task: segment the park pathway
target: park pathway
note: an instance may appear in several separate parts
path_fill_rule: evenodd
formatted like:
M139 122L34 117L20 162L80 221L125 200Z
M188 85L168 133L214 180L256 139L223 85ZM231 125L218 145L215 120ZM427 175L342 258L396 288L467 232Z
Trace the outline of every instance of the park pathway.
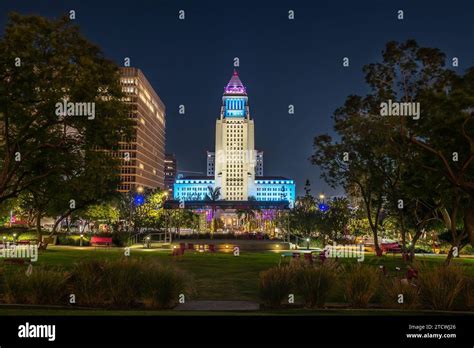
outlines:
M215 301L204 300L200 301L189 301L183 304L179 304L174 310L181 311L254 311L259 310L259 305L257 302L247 301Z

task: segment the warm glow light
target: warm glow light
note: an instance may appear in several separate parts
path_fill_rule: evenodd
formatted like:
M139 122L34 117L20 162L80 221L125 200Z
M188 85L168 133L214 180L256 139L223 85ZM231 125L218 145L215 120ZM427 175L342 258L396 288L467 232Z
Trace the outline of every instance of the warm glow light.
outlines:
M324 199L325 197L325 195L324 194L320 194L319 197L320 199Z
M225 245L226 250L228 248L230 247L227 245Z
M138 186L137 188L137 192L142 193L144 190L142 186Z
M279 248L281 246L277 244L276 247L277 248Z
M311 239L307 238L306 241L309 242L310 240Z
M80 234L80 236L82 239L84 235L82 234Z
M176 249L178 247L174 246L173 245L173 249Z

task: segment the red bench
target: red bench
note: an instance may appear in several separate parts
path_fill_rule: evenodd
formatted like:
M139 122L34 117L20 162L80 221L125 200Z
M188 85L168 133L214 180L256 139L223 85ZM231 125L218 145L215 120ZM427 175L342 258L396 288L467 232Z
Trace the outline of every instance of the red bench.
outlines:
M385 252L397 253L401 252L401 249L398 243L382 243L381 246L382 251Z
M100 237L94 236L91 238L91 242L90 242L92 246L111 246L112 244L112 237Z

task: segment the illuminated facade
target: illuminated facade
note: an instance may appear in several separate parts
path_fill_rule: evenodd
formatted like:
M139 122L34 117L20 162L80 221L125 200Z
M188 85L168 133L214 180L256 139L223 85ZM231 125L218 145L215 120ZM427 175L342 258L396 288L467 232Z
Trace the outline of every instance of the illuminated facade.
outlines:
M164 188L165 126L165 106L140 69L124 66L121 70L121 81L122 89L126 96L126 102L131 106L130 117L135 122L134 133L131 142L121 142L118 155L121 159L121 182L118 190L121 192L134 191L144 188Z
M165 177L164 181L165 185L165 189L167 190L169 196L173 198L173 195L174 183L177 177L177 163L176 156L173 154L165 154L164 167L164 173Z
M213 189L220 188L220 195L219 199L229 201L246 201L250 200L265 201L286 201L293 205L295 198L295 184L293 180L282 177L263 177L263 151L255 151L254 122L250 115L247 91L235 70L233 75L224 90L220 115L216 121L215 144L215 152L207 152L207 176L181 178L175 181L174 188L174 199L184 201L195 201L208 199L209 186Z

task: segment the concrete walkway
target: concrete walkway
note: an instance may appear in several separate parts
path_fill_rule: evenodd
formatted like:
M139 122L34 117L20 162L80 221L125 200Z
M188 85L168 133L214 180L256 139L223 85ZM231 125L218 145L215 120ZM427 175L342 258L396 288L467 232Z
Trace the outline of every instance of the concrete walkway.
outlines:
M259 310L259 305L257 302L245 301L187 301L186 303L180 304L174 308L174 310L183 311L254 311Z

